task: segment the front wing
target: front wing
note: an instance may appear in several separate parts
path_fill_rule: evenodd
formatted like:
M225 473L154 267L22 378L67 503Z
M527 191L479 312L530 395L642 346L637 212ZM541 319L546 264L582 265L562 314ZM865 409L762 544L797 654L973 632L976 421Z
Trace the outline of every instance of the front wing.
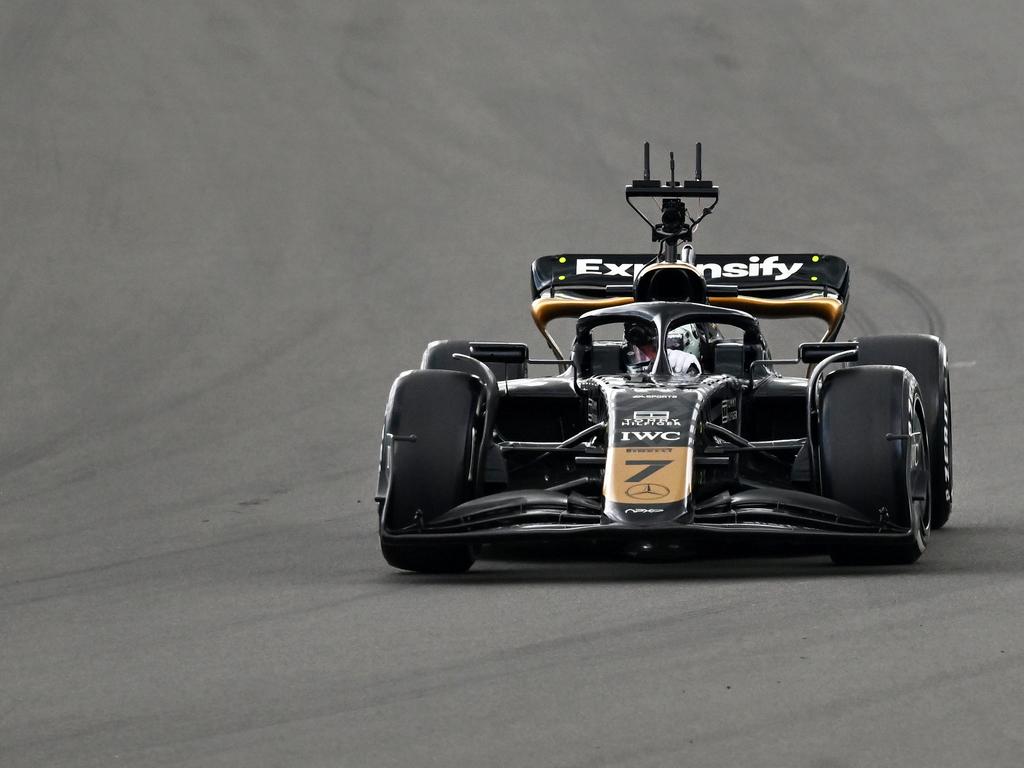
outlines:
M894 543L913 535L910 530L880 525L861 512L827 498L795 490L762 486L716 496L697 504L690 522L625 523L609 520L592 500L582 496L549 491L512 491L485 496L457 506L429 523L392 531L382 519L380 533L383 543L417 545L447 541L480 544L582 545L613 546L642 551L643 547L680 544L688 548L734 546L738 548L760 544L795 545L810 551L824 551L842 542Z

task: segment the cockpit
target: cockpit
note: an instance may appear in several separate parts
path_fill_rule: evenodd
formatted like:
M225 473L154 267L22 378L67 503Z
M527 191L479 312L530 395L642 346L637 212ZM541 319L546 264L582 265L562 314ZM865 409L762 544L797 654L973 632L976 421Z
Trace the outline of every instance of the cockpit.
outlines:
M705 373L725 373L744 377L752 360L765 357L764 342L755 319L744 313L701 305L682 305L657 302L591 312L580 318L572 356L580 375L674 375L695 376Z
M702 329L696 324L680 324L666 335L665 352L669 368L673 374L699 375L703 370L701 359L701 340L710 336L708 329ZM622 351L625 371L631 374L650 372L657 358L658 338L656 327L652 324L635 320L624 323Z

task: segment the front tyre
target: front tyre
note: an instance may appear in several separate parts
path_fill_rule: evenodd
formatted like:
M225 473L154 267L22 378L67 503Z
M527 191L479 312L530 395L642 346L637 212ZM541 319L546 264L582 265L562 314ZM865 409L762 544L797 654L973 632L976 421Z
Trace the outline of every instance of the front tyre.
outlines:
M952 509L952 421L948 363L945 345L935 336L923 334L895 334L859 338L858 365L895 365L907 368L917 380L925 410L925 421L929 439L931 483L932 515L931 525L934 530L943 527L949 519Z
M820 433L822 489L823 494L877 518L879 529L903 529L908 533L891 542L851 542L835 547L831 553L834 563L846 565L889 565L914 563L926 549L931 527L931 484L926 416L918 385L912 374L904 368L892 366L858 366L835 371L826 377L822 385Z
M413 546L389 544L381 541L381 551L388 564L397 569L421 573L436 574L458 574L467 572L476 561L470 546L465 545L419 545Z
M478 379L462 372L442 370L419 370L405 373L394 383L386 412L379 487L385 490L379 507L382 555L389 564L399 569L427 573L459 573L468 570L475 560L470 545L445 543L409 543L400 541L401 533L414 533L434 518L470 498L472 484L469 479L473 470L475 428L482 399L482 386ZM395 534L393 539L385 541L385 534Z

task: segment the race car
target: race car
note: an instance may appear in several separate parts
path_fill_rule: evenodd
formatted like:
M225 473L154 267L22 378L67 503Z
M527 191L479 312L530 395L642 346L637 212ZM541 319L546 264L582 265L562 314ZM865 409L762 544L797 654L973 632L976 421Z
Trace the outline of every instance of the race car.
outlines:
M404 372L393 382L385 413L377 491L380 543L385 560L394 568L425 573L464 573L480 555L510 551L543 558L569 553L661 558L734 550L827 555L840 565L910 564L924 553L931 531L947 523L952 507L952 424L946 347L935 335L905 334L837 340L849 300L850 266L834 254L696 254L691 243L696 227L717 205L719 189L701 177L699 143L695 178L677 182L673 156L670 181L651 180L646 143L643 176L625 188L627 201L650 226L658 254L566 254L540 257L532 264L532 316L554 357L533 360L525 344L493 341L435 341L427 346L419 369ZM794 358L772 359L759 319L815 316L827 325L823 338L800 345ZM575 337L566 355L548 328L555 318L575 319ZM642 211L638 204L660 208L660 221ZM529 376L540 365L548 375Z

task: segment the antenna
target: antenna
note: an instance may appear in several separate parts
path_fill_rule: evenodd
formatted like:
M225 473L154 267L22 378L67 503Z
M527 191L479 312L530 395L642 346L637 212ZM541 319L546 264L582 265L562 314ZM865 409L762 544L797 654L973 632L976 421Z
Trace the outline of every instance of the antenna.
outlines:
M716 208L720 192L712 181L702 179L701 143L696 143L696 178L677 181L674 152L669 152L670 168L670 179L664 182L650 178L650 142L644 141L644 178L633 180L625 189L626 202L645 222L650 228L652 241L663 244L657 259L662 262L675 263L682 256L687 263L693 263L692 236L698 224ZM654 221L633 202L650 197L660 202L660 224ZM711 200L710 205L701 209L699 215L694 217L687 208L686 202L690 200ZM683 254L678 250L683 243Z

